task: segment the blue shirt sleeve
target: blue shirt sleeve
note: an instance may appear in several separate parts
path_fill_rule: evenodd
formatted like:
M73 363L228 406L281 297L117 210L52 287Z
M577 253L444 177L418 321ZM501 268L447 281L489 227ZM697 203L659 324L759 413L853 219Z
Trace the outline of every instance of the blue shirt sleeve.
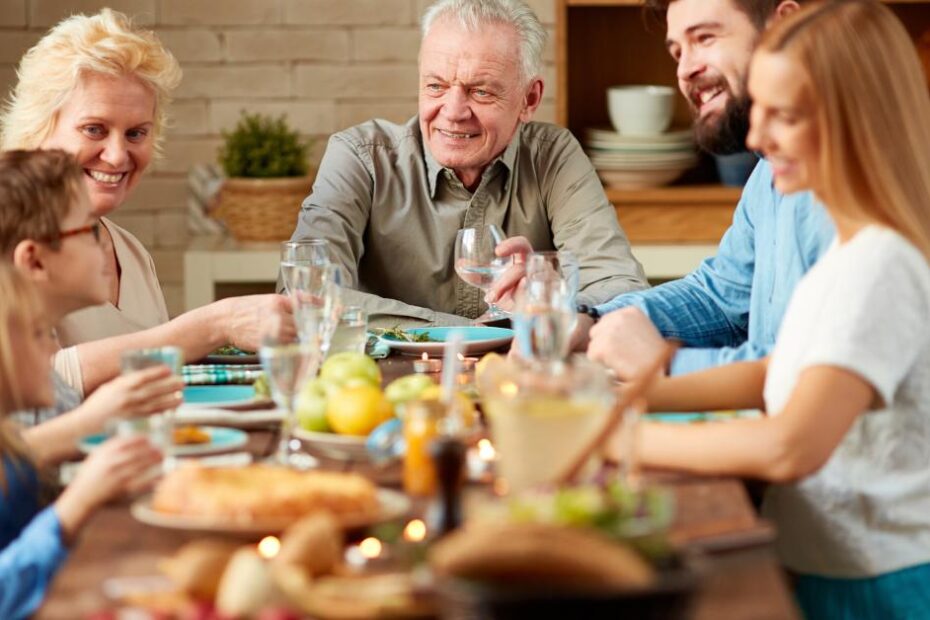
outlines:
M36 515L17 538L0 551L0 618L18 619L28 617L38 608L54 575L67 557L68 551L63 542L60 522L53 506L49 506Z
M687 348L680 350L672 364L673 375L736 361L763 357L768 351L747 342L750 310L756 258L756 227L772 224L755 221L768 211L760 203L771 200L770 181L761 166L757 166L746 186L735 211L732 224L723 237L716 255L706 260L692 273L677 281L669 282L648 290L623 294L596 308L603 314L628 306L636 306L646 314L664 337L681 341Z

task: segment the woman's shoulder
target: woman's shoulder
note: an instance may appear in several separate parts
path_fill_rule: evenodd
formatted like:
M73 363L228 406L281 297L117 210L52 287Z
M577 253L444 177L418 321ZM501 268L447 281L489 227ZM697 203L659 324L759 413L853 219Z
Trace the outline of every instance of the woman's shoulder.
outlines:
M129 231L107 218L101 218L101 223L107 228L113 241L114 246L120 265L121 270L125 271L127 266L132 270L134 264L141 270L154 272L154 261L144 245Z

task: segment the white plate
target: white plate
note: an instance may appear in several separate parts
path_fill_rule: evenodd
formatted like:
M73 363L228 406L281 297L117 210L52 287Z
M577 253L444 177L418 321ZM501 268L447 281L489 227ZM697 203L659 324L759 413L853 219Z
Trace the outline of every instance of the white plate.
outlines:
M231 428L206 426L199 428L210 436L210 441L198 444L191 444L175 445L173 451L174 456L193 456L230 451L246 445L248 441L248 436L245 432ZM88 454L109 437L103 433L87 436L79 443L78 447L84 454Z
M415 334L425 333L437 341L429 342L407 342L381 337L380 341L403 354L420 356L424 353L431 357L441 357L444 353L446 345L446 339L454 332L460 332L463 336L463 353L467 355L481 354L501 348L511 342L514 336L513 330L505 328L481 326L465 326L461 327L439 327L406 329L406 333Z
M305 443L307 450L311 455L338 460L369 461L369 455L365 445L367 437L359 436L342 435L335 433L326 433L309 431L299 427L294 430L294 436L300 439Z
M294 519L259 521L220 521L214 518L179 515L160 512L151 507L151 496L146 496L132 503L131 514L140 522L157 527L188 531L256 536L279 533L292 523ZM410 499L399 491L379 488L377 494L379 509L376 513L348 514L337 517L341 525L347 529L367 527L403 517L409 512L411 505Z
M694 142L693 131L689 129L669 131L664 133L648 136L627 136L613 130L604 128L590 128L586 130L586 139L605 142L617 145L644 145Z

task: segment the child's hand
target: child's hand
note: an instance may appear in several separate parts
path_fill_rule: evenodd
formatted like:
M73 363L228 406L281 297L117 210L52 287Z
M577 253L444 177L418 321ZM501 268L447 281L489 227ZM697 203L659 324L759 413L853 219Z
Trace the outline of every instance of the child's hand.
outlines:
M56 509L66 538L71 539L95 510L108 501L124 494L138 492L151 484L152 478L146 474L163 459L161 452L151 444L147 436L119 437L108 440L90 454L80 467L75 478L62 494L56 503Z
M171 370L166 366L158 366L120 376L102 385L87 398L82 407L87 413L88 417L93 418L99 427L106 421L115 417L126 418L145 416L177 408L182 403L183 379L171 374Z

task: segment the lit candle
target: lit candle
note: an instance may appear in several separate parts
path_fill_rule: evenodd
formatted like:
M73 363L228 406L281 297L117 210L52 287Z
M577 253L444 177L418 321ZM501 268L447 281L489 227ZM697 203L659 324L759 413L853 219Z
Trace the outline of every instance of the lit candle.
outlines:
M496 459L496 451L489 439L485 438L478 441L478 453L480 458L484 461L490 463Z
M413 361L414 371L418 373L439 373L442 369L442 361L439 359L430 359L425 351L421 358Z
M473 370L475 366L479 359L475 357L466 357L461 354L457 354L461 365L461 372L469 372Z
M415 543L423 541L426 537L427 529L425 523L419 519L414 519L409 522L404 529L403 536L407 542Z
M273 536L267 536L258 543L257 549L260 556L265 559L268 560L272 559L279 553L281 545L279 539Z
M356 569L364 568L370 562L377 560L383 556L384 550L383 543L378 539L373 537L369 537L364 539L358 544L348 546L345 553L345 562Z

